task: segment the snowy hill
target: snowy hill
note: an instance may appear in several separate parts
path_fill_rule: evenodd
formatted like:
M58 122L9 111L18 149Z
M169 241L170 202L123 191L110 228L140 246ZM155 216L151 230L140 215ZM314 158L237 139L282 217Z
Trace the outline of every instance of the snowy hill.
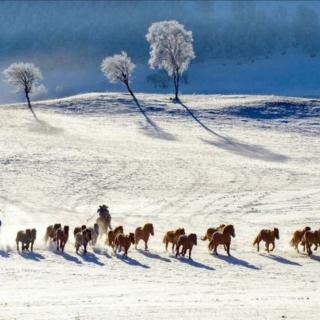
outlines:
M93 93L61 99L38 102L34 109L42 123L36 123L25 105L0 105L0 217L3 223L0 233L0 319L89 319L118 318L189 319L281 319L318 318L319 298L319 252L310 258L288 246L292 232L307 225L313 228L320 228L320 100L272 96L196 95L182 96L184 105L172 103L167 95L136 94L155 126L148 124L125 93ZM58 222L69 224L71 229L84 223L92 225L95 219L88 221L102 202L110 206L113 226L123 224L126 233L147 222L154 223L155 236L150 239L148 252L130 247L128 260L116 256L101 242L86 255L75 255L72 232L64 254L57 253L52 246L46 247L42 241L46 225ZM175 258L170 251L165 252L162 240L164 231L181 227L198 234L198 244L192 252L193 260ZM199 239L207 228L222 223L234 223L236 236L231 245L231 257L227 257L221 248L218 258L208 253L207 244ZM251 244L260 228L280 227L280 239L273 254L257 253ZM39 230L34 254L18 254L15 248L15 237L17 230L35 226ZM192 118L185 107L190 108L203 126Z

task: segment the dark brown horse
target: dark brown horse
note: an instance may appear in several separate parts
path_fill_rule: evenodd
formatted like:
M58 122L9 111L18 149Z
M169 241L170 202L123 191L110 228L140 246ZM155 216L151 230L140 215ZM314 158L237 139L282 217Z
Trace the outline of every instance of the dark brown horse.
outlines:
M68 240L69 236L69 226L65 225L63 229L61 228L58 229L56 233L57 249L57 251L59 251L59 247L62 252L64 251L64 248Z
M176 250L176 256L180 255L185 256L185 255L188 249L189 251L189 259L191 259L191 255L192 249L194 245L197 245L197 238L196 234L192 233L188 235L180 235L177 241ZM179 251L181 246L182 248L181 254Z

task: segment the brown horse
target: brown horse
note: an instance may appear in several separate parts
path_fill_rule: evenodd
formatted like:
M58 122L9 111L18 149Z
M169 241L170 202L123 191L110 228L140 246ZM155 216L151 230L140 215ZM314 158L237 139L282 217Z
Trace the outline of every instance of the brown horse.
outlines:
M84 248L84 253L87 253L87 247L88 243L92 240L91 231L91 230L84 228L86 229L80 229L77 234L76 232L75 239L75 245L77 255L81 246L85 247Z
M222 224L217 227L208 228L205 235L201 238L202 241L211 240L213 233L217 232L218 231L222 231L225 226L227 225L223 224Z
M179 249L180 251L180 247L182 247L181 255L184 256L185 256L187 250L189 250L189 259L191 259L191 255L192 249L194 245L197 245L197 238L196 234L192 233L187 236L188 235L180 235L177 241L176 248L176 256L178 256L180 254Z
M302 237L302 242L306 248L309 256L313 253L312 252L311 247L313 243L315 246L314 250L317 250L318 246L319 244L320 246L320 229L313 231L309 230L305 232L303 238Z
M138 244L140 240L143 240L145 243L145 250L148 250L148 245L147 245L150 235L154 236L154 231L153 224L149 223L148 223L141 227L136 228L134 236L135 240L135 248L137 249Z
M94 246L95 246L98 240L99 232L99 227L97 223L95 223L93 227L86 228L91 231L91 245Z
M35 240L36 240L36 236L37 232L36 229L32 228L34 229L31 229L31 237L30 241L31 247L31 252L33 252L33 248Z
M106 243L111 247L114 249L114 242L117 235L117 234L121 233L122 235L124 232L123 226L117 226L115 229L108 232L108 236L106 240Z
M290 240L290 245L294 247L295 248L298 253L299 251L298 245L302 242L302 239L306 231L310 231L312 229L308 226L307 226L300 230L296 230L293 234L291 241Z
M223 245L229 257L231 255L230 254L231 237L235 237L235 233L234 226L232 225L227 225L222 229L224 230L217 231L212 235L211 240L208 247L211 252L213 250L214 255L218 255L217 249L218 245Z
M64 248L68 240L69 234L69 226L65 225L63 229L61 228L57 229L56 235L57 247L57 251L59 251L59 247L62 252L64 251Z
M45 243L47 243L49 238L53 240L55 243L56 239L56 233L59 228L61 228L61 224L60 223L56 223L58 224L51 225L47 227L44 239Z
M133 233L129 233L129 235L125 235L122 233L118 233L115 238L114 241L115 249L113 250L120 252L122 247L124 251L124 252L123 256L127 256L128 251L131 245L135 243L134 235Z
M269 252L274 250L275 246L275 239L279 239L279 232L278 228L274 228L273 230L266 229L262 229L258 234L253 243L253 245L254 247L257 243L257 250L259 253L259 245L261 241L263 241L267 244L265 244L266 249L265 249L269 254ZM269 250L269 245L272 244L272 248L273 249Z
M180 235L184 235L185 233L185 229L183 228L179 228L179 229L172 231L167 231L164 236L163 241L164 244L165 242L166 251L168 248L168 244L171 243L172 243L172 252L174 252L174 248Z
M87 228L86 225L82 225L81 227L75 227L74 230L73 235L74 233L74 237L76 237L76 233L77 234L82 231L86 229Z
M33 238L32 231L35 231L35 229L27 229L25 230L21 230L17 232L16 239L17 250L20 251L19 248L19 242L21 242L21 250L29 250L29 246L31 242L32 243L31 247L31 251L33 251L33 244L32 242ZM35 238L35 235L34 236Z

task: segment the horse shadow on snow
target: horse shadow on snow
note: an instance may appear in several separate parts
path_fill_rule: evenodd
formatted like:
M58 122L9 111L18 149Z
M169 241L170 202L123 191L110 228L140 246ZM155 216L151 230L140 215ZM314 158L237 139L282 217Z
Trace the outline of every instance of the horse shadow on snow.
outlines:
M123 256L123 254L115 253L115 256L121 261L122 261L127 264L133 266L141 267L145 269L149 269L150 267L147 265L140 263L139 261L128 256Z
M260 254L260 256L276 261L283 264L295 266L302 266L301 264L290 260L280 256L272 254Z
M139 249L137 249L137 253L138 252L146 257L153 259L155 259L165 262L171 262L171 260L167 258L161 256L155 253L151 253L150 251L146 251Z
M196 261L192 259L184 258L186 257L182 257L170 256L173 258L177 260L182 263L190 265L190 266L194 267L211 271L216 270L213 267L206 265L202 263Z
M42 255L41 254L29 251L25 251L23 252L19 252L19 255L24 258L30 260L36 261L38 262L45 259L46 258Z
M226 262L232 265L236 265L248 268L254 270L260 270L260 268L252 264L245 260L243 260L233 256L217 255L212 255L216 258Z

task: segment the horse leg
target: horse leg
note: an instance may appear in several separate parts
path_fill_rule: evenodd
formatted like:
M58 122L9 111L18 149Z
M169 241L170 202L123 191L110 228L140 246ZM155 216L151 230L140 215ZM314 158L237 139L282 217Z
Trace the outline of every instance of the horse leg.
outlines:
M214 254L217 255L218 255L217 249L218 245L216 244L214 244Z
M83 247L84 245L84 254L88 253L87 252L87 243L84 243Z
M17 249L18 252L19 250L19 243L20 242L16 241Z
M57 238L57 251L59 251L59 240Z
M148 248L147 241L145 241L145 249L147 252Z
M311 246L311 244L307 243L307 250L309 257L312 253Z
M273 240L272 245L272 249L269 251L273 251L275 248L275 242Z
M179 254L180 245L177 245L176 248L176 258Z
M229 257L230 255L230 243L226 245L227 247L227 253Z
M260 245L259 247L260 241L257 241L257 252L261 251L260 250Z
M165 249L167 252L168 246L168 241L166 239L165 245Z
M192 248L189 248L189 259L191 259L191 254Z
M140 240L139 237L137 240L136 238L135 245L135 249L137 249L138 244Z

